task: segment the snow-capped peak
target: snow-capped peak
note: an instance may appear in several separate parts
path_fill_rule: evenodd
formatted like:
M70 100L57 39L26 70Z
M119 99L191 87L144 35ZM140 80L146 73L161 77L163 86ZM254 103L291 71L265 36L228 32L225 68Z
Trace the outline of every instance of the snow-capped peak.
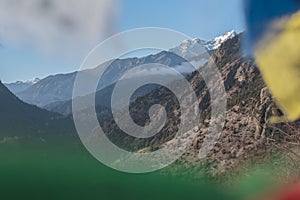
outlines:
M38 78L33 78L33 79L25 81L25 83L28 83L35 84L41 80Z
M24 81L18 81L11 83L7 83L5 84L8 89L12 91L15 95L16 94L27 89L28 88L33 85L40 81L40 79L39 78L35 78L30 80Z
M181 56L182 57L188 60L194 57L199 55L200 53L205 51L205 49L203 49L205 42L204 40L201 40L197 38L190 40L183 40L181 44L178 46L169 50L169 51Z
M191 40L185 40L178 46L169 50L169 51L177 54L188 60L189 60L200 55L204 53L205 50L210 52L215 50L219 48L221 45L223 43L229 39L230 39L236 36L236 32L233 30L222 35L212 39L213 40L206 41L196 38L195 38Z
M41 80L38 78L34 78L29 80L23 81L15 81L17 82L11 84L15 84L18 85L22 84L26 84L31 85L35 84Z
M236 36L236 32L233 30L231 31L230 31L209 41L208 40L204 46L205 46L207 50L214 50L218 49L221 45L223 43L229 39L230 39Z

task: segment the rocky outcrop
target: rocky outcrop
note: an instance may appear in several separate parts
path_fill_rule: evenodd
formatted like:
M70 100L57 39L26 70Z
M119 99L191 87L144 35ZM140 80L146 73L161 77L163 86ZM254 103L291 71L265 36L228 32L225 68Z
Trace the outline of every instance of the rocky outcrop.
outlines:
M291 151L299 146L300 122L272 124L268 122L271 116L281 116L282 112L278 108L275 102L264 83L262 78L253 60L244 58L239 55L240 40L236 37L223 44L217 51L214 56L215 61L221 72L227 93L228 103L228 107L226 115L226 122L223 130L217 143L213 149L204 160L212 165L211 172L216 175L226 172L238 166L242 163L249 162L263 158L267 155L277 151ZM182 159L183 162L192 163L203 163L203 160L197 160L197 154L207 134L207 124L199 124L198 137L191 149Z

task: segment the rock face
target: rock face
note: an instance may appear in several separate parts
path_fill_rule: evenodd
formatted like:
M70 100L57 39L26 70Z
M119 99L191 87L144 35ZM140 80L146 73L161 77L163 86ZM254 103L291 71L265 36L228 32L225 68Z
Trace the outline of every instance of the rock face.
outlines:
M272 116L278 116L282 115L281 111L277 107L271 95L266 87L260 74L253 60L240 57L240 40L241 36L237 36L232 39L227 41L217 50L213 56L215 62L221 71L227 94L228 104L226 122L218 142L205 159L213 165L212 172L215 174L219 174L235 167L244 162L262 158L271 152L288 148L296 148L299 141L298 137L300 126L299 122L290 123L270 124L267 120ZM205 124L201 124L197 141L183 159L186 162L197 162L197 159L195 159L207 132L207 128Z

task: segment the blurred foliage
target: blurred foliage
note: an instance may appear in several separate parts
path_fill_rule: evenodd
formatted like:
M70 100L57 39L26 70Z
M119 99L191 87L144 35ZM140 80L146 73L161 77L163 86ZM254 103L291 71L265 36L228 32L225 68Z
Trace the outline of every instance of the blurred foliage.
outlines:
M259 196L267 191L276 185L275 179L279 177L273 175L278 173L279 166L284 166L284 162L281 157L270 159L267 164L259 165L255 165L247 164L247 170L235 169L233 174L228 173L221 178L217 179L210 175L208 170L211 166L205 165L197 167L185 166L178 162L160 171L146 174L129 174L116 171L105 166L95 159L86 151L82 145L78 145L63 143L53 143L49 144L33 141L12 141L8 143L0 145L0 175L1 179L0 184L1 199L104 199L108 200L121 199L161 199L165 200L188 199L212 199L216 200L220 199L224 200L245 199Z
M0 156L1 160L0 167L0 187L1 199L78 199L103 199L107 200L120 199L147 199L151 200L156 199L170 199L174 200L179 199L232 199L229 194L219 189L211 183L193 182L186 179L177 177L173 175L164 175L159 172L144 174L128 174L115 171L105 166L90 156L83 146L78 145L56 144L49 145L34 143L15 142L8 145L0 145Z

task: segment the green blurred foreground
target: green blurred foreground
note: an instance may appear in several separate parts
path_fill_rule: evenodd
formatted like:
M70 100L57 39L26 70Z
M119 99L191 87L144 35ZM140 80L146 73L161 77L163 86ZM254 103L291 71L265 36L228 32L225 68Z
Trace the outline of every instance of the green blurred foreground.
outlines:
M62 144L58 145L32 144L26 144L19 142L14 142L10 144L0 145L0 193L1 199L100 199L111 200L128 199L147 199L151 200L156 199L223 199L233 199L212 185L200 183L190 182L177 177L163 175L159 172L147 174L129 174L118 172L102 165L85 151L81 145L74 145Z
M61 199L65 200L72 199L98 199L111 200L128 199L133 200L138 199L147 200L160 199L164 200L189 199L187 200L195 199L199 200L203 199L214 200L256 199L270 189L273 185L271 178L281 164L275 165L276 160L271 160L258 168L248 166L250 171L240 173L240 171L236 169L229 175L222 178L222 181L213 180L207 171L208 166L199 167L199 169L183 167L178 162L167 168L153 173L143 174L129 174L116 171L105 166L91 156L84 148L81 144L76 144L65 141L60 143L54 142L48 143L40 141L27 141L15 140L0 145L0 199ZM217 185L216 182L224 182Z

